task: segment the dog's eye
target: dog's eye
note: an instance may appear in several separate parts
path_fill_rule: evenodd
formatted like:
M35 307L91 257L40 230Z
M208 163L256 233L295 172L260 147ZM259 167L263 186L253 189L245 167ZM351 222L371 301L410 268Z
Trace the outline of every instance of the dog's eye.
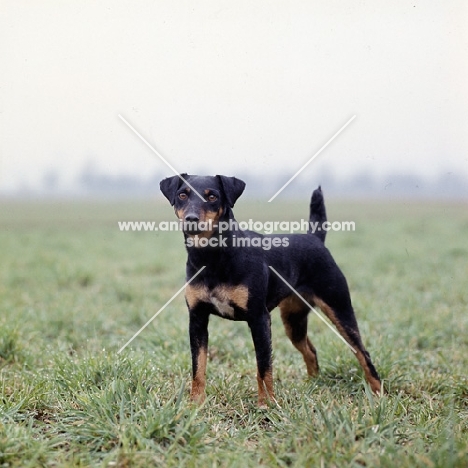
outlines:
M217 199L218 198L214 195L212 194L208 196L208 201L211 202L215 202Z
M178 196L180 200L186 200L187 198L187 194L185 192L181 192Z

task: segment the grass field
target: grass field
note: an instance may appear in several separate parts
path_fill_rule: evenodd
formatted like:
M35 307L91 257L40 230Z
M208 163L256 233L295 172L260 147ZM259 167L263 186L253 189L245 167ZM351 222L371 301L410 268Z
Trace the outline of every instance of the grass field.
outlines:
M200 409L189 404L190 361L187 312L182 294L122 353L116 352L184 283L185 254L180 233L118 232L117 220L172 220L171 208L161 202L27 202L0 201L0 466L205 467L309 466L340 467L468 467L468 208L467 204L328 202L329 220L355 220L356 232L330 232L326 243L347 276L364 340L389 393L380 399L371 396L352 352L312 315L308 333L317 348L321 372L317 379L307 379L302 359L286 337L277 311L273 311L274 376L278 405L262 411L256 408L255 358L247 324L211 319L207 390L208 399ZM240 200L236 212L238 219L293 220L308 216L308 201L257 203Z

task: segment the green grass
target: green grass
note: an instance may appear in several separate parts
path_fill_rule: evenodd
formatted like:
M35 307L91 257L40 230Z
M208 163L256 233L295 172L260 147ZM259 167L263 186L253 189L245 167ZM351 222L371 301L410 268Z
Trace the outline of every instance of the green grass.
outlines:
M189 403L190 367L188 319L183 297L178 297L121 355L116 352L184 283L185 254L180 233L119 233L116 220L173 219L170 206L153 202L49 202L33 203L0 201L0 466L103 466L243 467L272 466L464 467L468 465L468 288L468 208L465 204L329 202L329 219L356 220L356 233L329 233L326 243L347 276L364 340L389 393L380 399L371 396L353 354L312 314L308 333L318 350L321 373L317 379L307 379L302 358L285 337L277 310L273 312L274 377L278 405L262 411L256 408L255 359L247 325L212 317L206 403L200 409ZM298 219L307 215L307 202L250 203L240 199L237 219Z

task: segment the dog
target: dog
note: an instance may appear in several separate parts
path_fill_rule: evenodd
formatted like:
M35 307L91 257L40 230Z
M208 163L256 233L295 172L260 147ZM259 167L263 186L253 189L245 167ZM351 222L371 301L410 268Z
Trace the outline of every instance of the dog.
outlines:
M353 309L346 279L324 244L326 231L318 229L307 234L265 235L252 231L238 229L232 208L245 189L245 183L240 179L220 175L204 176L182 174L161 180L160 189L173 207L177 216L182 223L187 252L186 281L193 279L186 287L185 297L189 313L189 330L192 361L192 383L190 396L193 401L201 403L205 400L205 391L209 318L211 314L232 320L246 321L251 331L257 361L258 406L266 407L268 402L275 401L273 384L270 312L278 306L287 336L302 355L309 375L316 376L319 369L316 350L307 336L307 323L311 305L319 307L354 351L372 391L379 395L381 391L381 380L363 344ZM313 192L310 205L310 220L319 223L326 221L326 212L321 187ZM230 227L221 233L220 225Z

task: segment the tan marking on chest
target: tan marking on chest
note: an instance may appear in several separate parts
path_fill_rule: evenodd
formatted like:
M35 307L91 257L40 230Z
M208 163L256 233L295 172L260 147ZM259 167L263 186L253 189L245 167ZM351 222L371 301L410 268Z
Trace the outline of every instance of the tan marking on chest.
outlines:
M212 303L221 315L229 317L234 317L234 309L233 305L237 306L243 310L247 310L247 306L249 294L247 287L241 285L237 286L232 286L220 285L210 290L205 286L195 286L187 285L185 295L189 308L193 309L199 302Z

